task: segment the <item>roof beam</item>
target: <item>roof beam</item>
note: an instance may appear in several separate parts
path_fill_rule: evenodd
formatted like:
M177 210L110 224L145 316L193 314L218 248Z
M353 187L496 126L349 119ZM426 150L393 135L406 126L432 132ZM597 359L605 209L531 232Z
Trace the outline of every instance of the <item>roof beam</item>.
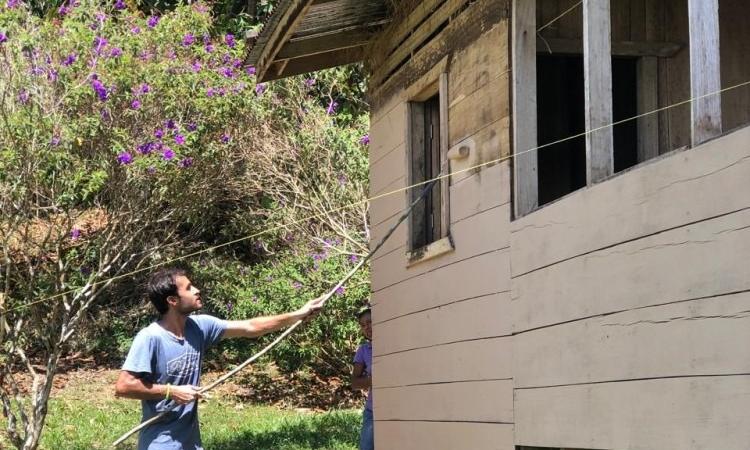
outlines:
M366 44L373 34L374 28L367 26L362 27L358 27L317 35L299 38L294 38L281 48L276 59L294 58L328 52L333 50L360 46Z

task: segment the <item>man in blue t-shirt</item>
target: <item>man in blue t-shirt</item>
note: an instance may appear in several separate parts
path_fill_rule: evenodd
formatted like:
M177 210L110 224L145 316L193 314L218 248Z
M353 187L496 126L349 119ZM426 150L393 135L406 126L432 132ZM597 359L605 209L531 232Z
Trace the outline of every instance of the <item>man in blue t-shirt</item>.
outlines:
M185 271L173 268L161 270L152 275L147 285L147 296L161 315L160 319L140 331L135 338L116 384L116 396L142 400L142 422L169 408L174 401L179 406L168 413L166 417L144 428L140 433L138 450L202 450L196 401L202 397L199 392L201 364L205 350L223 338L246 337L253 338L288 326L317 312L322 306L322 297L308 302L298 310L290 313L238 321L227 321L206 315L189 315L203 307L200 292L190 281Z

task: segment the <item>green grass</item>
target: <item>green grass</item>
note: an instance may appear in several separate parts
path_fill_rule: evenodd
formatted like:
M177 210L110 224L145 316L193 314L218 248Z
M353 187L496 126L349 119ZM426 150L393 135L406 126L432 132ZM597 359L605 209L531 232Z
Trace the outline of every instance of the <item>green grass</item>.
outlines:
M362 414L355 410L343 410L324 413L301 413L269 407L239 405L230 401L214 398L201 403L199 412L204 448L208 450L245 450L249 449L300 450L314 449L355 450ZM98 398L89 394L78 398L72 398L68 395L51 400L50 412L40 448L47 450L84 450L108 448L113 441L137 424L140 419L140 404L136 401L114 399L105 394ZM125 450L136 450L137 437L133 436L119 448Z

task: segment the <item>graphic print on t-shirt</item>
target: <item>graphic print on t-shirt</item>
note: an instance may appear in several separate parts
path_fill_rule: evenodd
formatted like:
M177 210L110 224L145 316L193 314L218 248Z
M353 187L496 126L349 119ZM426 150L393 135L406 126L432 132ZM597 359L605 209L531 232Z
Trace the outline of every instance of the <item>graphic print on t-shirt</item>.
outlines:
M200 354L193 349L189 349L180 356L167 362L167 376L172 380L174 384L189 384L191 375L199 371Z

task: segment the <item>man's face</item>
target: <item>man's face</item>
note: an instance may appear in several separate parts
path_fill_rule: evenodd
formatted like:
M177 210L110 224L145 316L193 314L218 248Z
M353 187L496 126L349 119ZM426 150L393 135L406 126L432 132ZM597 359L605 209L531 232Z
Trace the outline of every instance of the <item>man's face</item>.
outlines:
M366 313L359 318L359 323L361 330L364 335L368 340L372 340L372 328L371 313Z
M187 315L202 308L203 304L200 295L200 290L195 287L186 276L180 275L175 278L175 283L177 287L177 297L171 297L171 299L176 299L176 308L179 313Z

